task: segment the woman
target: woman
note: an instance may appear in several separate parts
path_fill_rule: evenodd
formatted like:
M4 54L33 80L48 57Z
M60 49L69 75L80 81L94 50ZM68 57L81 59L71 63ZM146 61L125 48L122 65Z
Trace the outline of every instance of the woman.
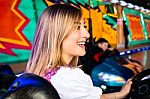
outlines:
M91 80L90 76L87 75L77 66L78 56L82 56L85 55L85 43L88 38L89 38L89 34L85 28L84 27L84 22L82 19L82 13L80 9L79 8L64 4L57 4L55 5L49 6L42 14L37 25L37 27L34 40L30 58L27 67L26 72L31 73L33 73L39 75L43 77L52 83L52 84L56 89L61 98L62 99L107 99L111 98L115 99L124 98L129 92L131 85L131 81L127 81L126 85L123 88L120 92L105 94L102 95L102 90L98 87L94 87Z

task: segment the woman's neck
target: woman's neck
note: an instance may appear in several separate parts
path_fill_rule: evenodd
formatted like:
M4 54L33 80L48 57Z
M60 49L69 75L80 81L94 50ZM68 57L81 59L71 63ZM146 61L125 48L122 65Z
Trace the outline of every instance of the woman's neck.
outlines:
M62 56L64 61L66 64L70 64L71 60L72 60L73 56L68 55L64 54Z

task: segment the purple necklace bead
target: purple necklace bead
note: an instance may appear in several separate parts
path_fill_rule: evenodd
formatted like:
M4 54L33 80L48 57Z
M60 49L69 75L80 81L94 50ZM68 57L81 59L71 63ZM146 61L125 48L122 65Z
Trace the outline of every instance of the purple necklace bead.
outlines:
M57 73L57 71L61 68L56 68L58 69L50 69L48 70L43 78L47 79L46 80L50 81L51 77Z

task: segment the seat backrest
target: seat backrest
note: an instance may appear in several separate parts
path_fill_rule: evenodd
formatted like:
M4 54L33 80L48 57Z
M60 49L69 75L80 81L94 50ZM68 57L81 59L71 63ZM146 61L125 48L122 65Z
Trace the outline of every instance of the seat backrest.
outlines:
M16 78L15 74L9 65L0 65L0 89L6 89L7 90Z
M16 77L13 71L10 66L5 64L1 64L0 67L0 97L4 95L13 82L16 78Z
M13 83L9 88L5 95L4 95L2 99L5 99L5 97L11 97L11 99L36 99L37 98L32 98L38 95L40 95L40 97L46 97L43 99L60 99L60 98L57 92L50 82L43 78L37 75L29 73L25 73L27 74L23 74L17 78L16 79ZM39 98L37 99L41 99L43 98ZM50 98L45 98L48 97ZM13 95L13 98L12 97ZM25 97L22 97L23 96Z

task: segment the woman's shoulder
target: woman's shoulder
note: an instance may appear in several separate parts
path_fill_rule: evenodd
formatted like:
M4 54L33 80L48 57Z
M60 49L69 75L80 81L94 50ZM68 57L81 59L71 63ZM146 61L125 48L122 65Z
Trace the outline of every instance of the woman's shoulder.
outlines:
M61 67L57 72L51 79L51 82L52 84L61 85L65 87L71 86L69 87L79 86L83 86L83 85L87 87L94 85L92 83L92 81L89 75L85 74L80 68L75 68Z
M87 98L90 99L95 99L100 96L102 92L102 90L100 88L96 87L94 87L91 79L89 75L85 74L80 68L75 68L61 67L53 77L52 76L51 82L52 84L57 90L61 96L62 97L69 99L68 97L71 97L78 99L80 98L76 98L77 97L81 97L80 99L84 99L82 97L93 97L91 98ZM95 97L96 97L96 98L92 98ZM69 98L71 99L73 98Z
M79 68L75 68L65 67L61 67L57 72L52 78L54 81L54 79L57 80L65 80L63 81L67 80L74 81L79 80L83 81L84 80L90 79L90 76L84 73L83 70L82 70Z
M74 75L75 76L80 75L84 75L86 73L82 72L84 71L79 68L74 68L66 67L62 67L58 70L58 74L63 75L69 76L73 76Z

